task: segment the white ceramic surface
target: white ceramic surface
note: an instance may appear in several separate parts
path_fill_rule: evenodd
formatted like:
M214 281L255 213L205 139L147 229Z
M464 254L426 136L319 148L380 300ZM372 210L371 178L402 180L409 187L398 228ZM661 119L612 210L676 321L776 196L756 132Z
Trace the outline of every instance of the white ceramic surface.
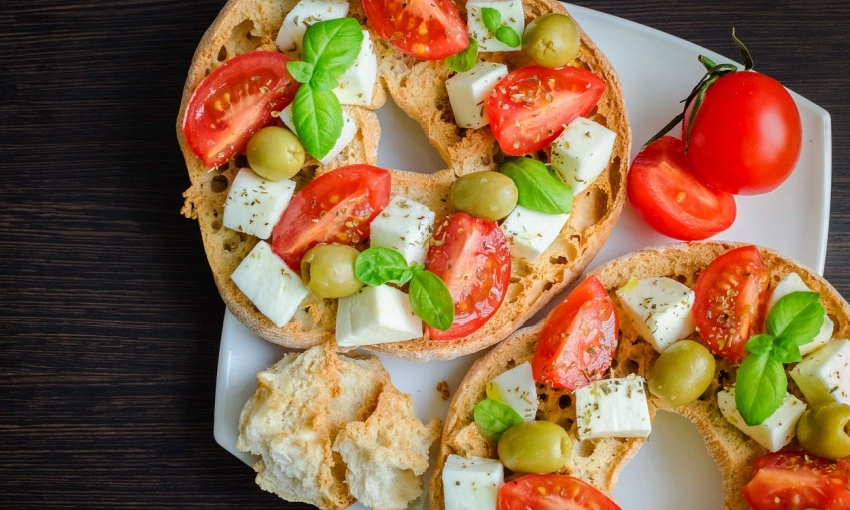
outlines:
M822 273L825 258L829 212L831 168L830 119L827 112L799 95L793 94L801 113L804 136L803 152L796 171L786 183L768 195L737 198L738 216L732 228L718 236L724 240L745 241L770 247ZM644 141L680 111L679 100L685 97L704 72L696 57L701 53L721 62L729 59L654 29L588 9L572 6L570 11L611 61L622 81L633 134L632 158ZM664 508L688 508L692 510L715 510L722 507L721 480L695 426L675 414L659 413L648 441L622 473L613 496L624 510L644 510ZM222 332L216 394L214 436L220 445L248 464L252 457L235 450L237 422L241 409L255 388L255 373L277 361L285 350L258 338L226 312ZM476 356L446 362L412 363L381 357L396 386L413 396L420 419L443 418L449 406L434 389L438 381L447 380L453 393ZM421 132L421 128L390 103L378 112L383 129L378 159L381 166L428 172L444 166ZM644 225L628 204L609 240L590 267L642 247L672 242ZM411 508L425 508L420 500ZM548 309L541 312L531 323L544 316ZM246 466L245 477L254 476Z

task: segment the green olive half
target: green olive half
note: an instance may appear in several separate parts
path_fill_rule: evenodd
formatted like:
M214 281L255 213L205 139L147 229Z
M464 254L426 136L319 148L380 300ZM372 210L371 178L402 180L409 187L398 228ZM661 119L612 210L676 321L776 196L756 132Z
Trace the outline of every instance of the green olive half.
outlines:
M450 204L455 211L462 211L474 216L494 221L504 218L516 207L518 198L518 190L513 180L501 173L492 171L481 171L464 175L458 178L453 185L450 195Z
M253 135L247 144L246 155L249 165L254 172L267 180L276 181L290 178L299 172L305 161L305 150L299 139L289 130L283 127L271 126L262 129Z
M354 270L355 260L359 254L358 250L350 246L322 244L311 248L304 256L301 263L301 274L303 282L308 289L322 298L339 298L354 294L363 287L363 283L356 278Z
M537 63L543 66L553 68L564 66L574 59L578 54L580 43L579 34L575 23L569 16L555 13L550 13L537 18L526 27L523 37L522 46L526 53Z
M651 369L648 378L648 384L650 392L672 406L680 406L696 400L708 387L714 378L715 370L715 359L706 347L699 343L688 340L683 340L675 343L666 349L659 357Z
M568 434L562 427L554 423L546 421L534 421L515 426L504 432L498 443L498 452L500 461L507 467L513 471L521 473L550 473L558 471L568 462L571 454L572 444Z
M827 402L813 406L804 412L797 423L797 437L803 449L815 456L832 459L836 459L850 456L850 406L835 402Z

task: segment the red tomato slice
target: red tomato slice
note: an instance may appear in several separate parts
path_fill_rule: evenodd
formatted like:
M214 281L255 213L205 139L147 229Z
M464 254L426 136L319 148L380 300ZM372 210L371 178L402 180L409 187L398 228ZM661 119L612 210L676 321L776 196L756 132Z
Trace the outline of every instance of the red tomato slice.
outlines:
M506 294L511 274L511 260L509 243L496 222L474 217L466 213L458 212L448 217L433 236L434 241L427 254L426 268L437 275L446 283L455 305L455 317L452 326L444 332L429 326L429 336L435 340L452 340L470 335L484 325L499 308Z
M769 273L756 246L745 246L730 251L718 257L705 269L699 274L695 287L695 301L693 309L694 320L698 332L706 344L715 354L734 362L740 362L745 355L744 346L749 339L757 333L766 302Z
M597 277L590 276L573 290L547 317L540 333L532 364L534 379L551 387L575 390L601 378L610 366L618 344L618 319L613 301Z
M370 222L390 203L391 177L387 170L367 165L352 165L332 171L314 179L292 198L273 231L272 242L273 251L294 271L300 274L301 259L308 250L317 244L332 243L352 245L363 241L370 236Z
M737 216L734 195L706 186L693 172L691 164L684 152L684 143L676 138L665 136L651 144L636 157L631 166L628 176L627 192L630 201L640 216L656 231L673 238L683 240L694 240L705 239L725 230L731 226Z
M754 461L754 477L743 489L743 496L753 510L803 510L815 508L822 510L845 510L850 508L850 463L845 460L832 461L811 456L803 452L777 452L768 454Z
M580 479L565 475L545 474L526 475L504 484L499 491L499 510L621 510L619 506L602 492Z
M407 55L426 60L439 60L459 52L468 46L467 28L452 0L363 0L362 4L369 22L382 38Z
M562 133L566 125L576 118L586 116L594 109L606 87L606 82L591 72L570 66L552 69L537 65L531 65L514 70L497 83L487 101L487 110L492 131L503 152L509 155L523 155L545 148Z

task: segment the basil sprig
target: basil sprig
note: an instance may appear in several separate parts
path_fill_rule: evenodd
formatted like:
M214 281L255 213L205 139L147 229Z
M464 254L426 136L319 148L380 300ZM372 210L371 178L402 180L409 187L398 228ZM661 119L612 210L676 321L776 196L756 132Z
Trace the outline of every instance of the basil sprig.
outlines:
M526 157L507 158L500 168L501 173L511 178L517 186L518 192L518 204L525 208L549 214L567 214L571 212L573 199L572 187L565 183L540 161Z
M770 311L766 323L767 333L754 336L745 344L745 349L748 353L737 371L735 395L736 406L746 424L752 426L761 424L781 406L787 389L787 378L783 364L801 361L800 347L812 341L821 329L824 319L824 309L820 302L820 294L813 292L795 292L782 297Z
M446 58L445 63L451 70L458 72L466 72L471 70L477 62L478 48L478 43L476 39L469 37L469 42L467 47L459 52Z
M506 404L492 399L486 399L477 403L474 408L473 413L474 422L483 436L492 441L497 442L503 433L512 427L523 423L523 419L518 412Z
M410 303L414 313L430 326L443 331L448 330L454 321L454 304L450 293L444 281L420 264L409 266L403 255L395 250L384 247L372 247L360 253L355 261L355 276L362 282L371 286L377 286L390 282L401 284L410 282L409 295Z
M361 48L363 35L359 22L352 18L341 18L318 22L308 27L303 40L303 61L291 61L287 63L287 68L293 78L301 84L293 102L293 120L297 134L307 151L317 159L321 159L331 151L342 132L344 122L341 104L333 91L339 84L337 78L353 64Z
M494 34L497 40L513 48L519 47L521 43L520 35L511 27L502 24L501 13L499 10L489 7L483 7L481 10L482 21L487 29Z

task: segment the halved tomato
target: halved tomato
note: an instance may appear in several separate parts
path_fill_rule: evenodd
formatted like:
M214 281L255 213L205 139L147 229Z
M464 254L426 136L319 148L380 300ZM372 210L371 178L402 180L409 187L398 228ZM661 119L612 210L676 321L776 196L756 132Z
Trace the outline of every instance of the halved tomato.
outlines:
M362 4L369 21L381 37L407 55L426 60L439 60L459 52L468 46L467 28L459 13L458 9L451 0L363 0Z
M292 198L273 231L272 249L295 273L300 273L301 259L308 250L317 244L330 243L353 245L369 238L371 221L390 203L391 177L387 170L368 165L352 165L332 171L314 179Z
M499 510L621 510L617 504L600 491L589 484L575 477L565 475L545 474L526 475L506 483L499 489Z
M447 285L455 306L455 317L451 327L445 331L428 327L430 338L436 340L451 340L469 335L485 324L499 308L506 294L511 274L511 260L509 243L496 222L474 217L466 213L458 212L448 217L433 236L433 242L427 253L426 268L441 278Z
M566 125L576 118L587 116L595 107L605 90L606 82L589 71L569 66L552 69L537 65L531 65L514 70L497 82L487 101L487 108L491 129L503 152L510 155L522 155L534 152L547 146L562 133Z
M243 152L250 137L260 128L271 122L273 111L280 111L292 102L299 85L288 72L286 64L289 60L284 54L257 50L237 56L227 61L203 80L192 94L183 121L182 130L192 151L209 167L221 165L237 154Z
M769 273L756 246L745 246L730 251L716 258L699 274L695 287L695 300L693 308L694 321L699 334L709 348L716 354L728 360L739 363L745 355L744 346L751 337L758 333L766 302Z
M803 452L775 452L763 456L755 460L753 478L743 489L743 496L753 510L803 510L815 508L821 510L845 510L850 508L850 463L845 460L832 461L811 456Z
M575 390L601 378L610 366L618 344L618 319L614 304L601 282L594 276L590 276L573 290L562 303L555 307L547 317L541 330L532 362L532 369L535 380L551 387Z

